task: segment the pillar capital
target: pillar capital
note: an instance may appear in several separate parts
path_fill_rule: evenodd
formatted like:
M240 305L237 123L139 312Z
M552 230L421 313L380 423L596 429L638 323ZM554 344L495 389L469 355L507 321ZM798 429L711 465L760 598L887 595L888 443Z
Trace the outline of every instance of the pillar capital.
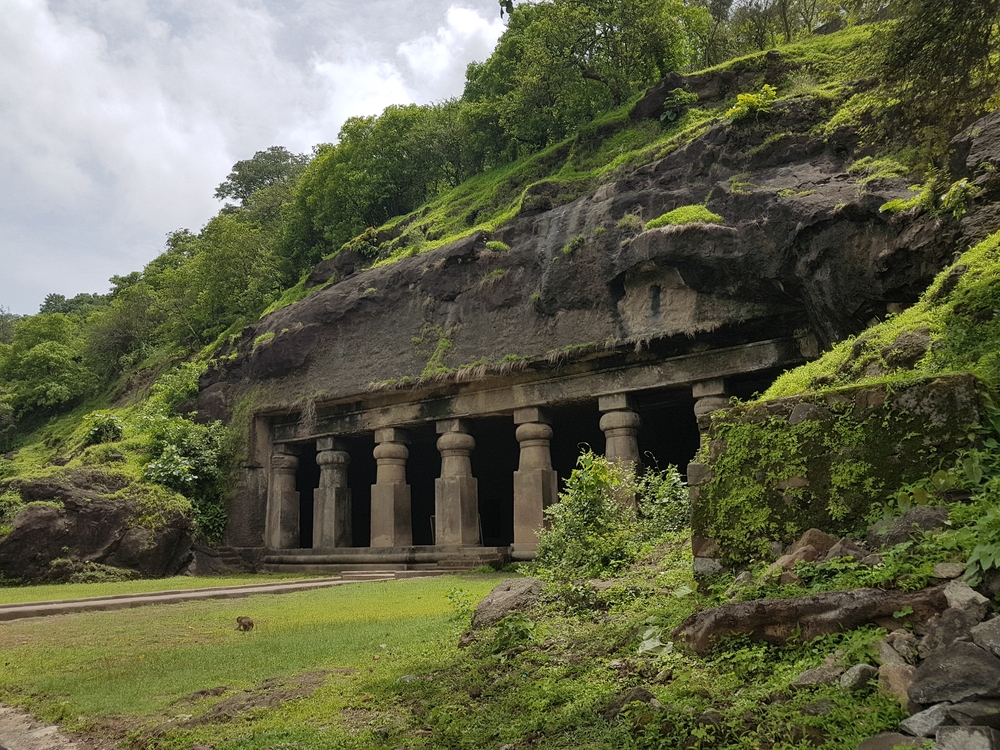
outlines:
M445 432L437 441L437 447L443 456L467 456L475 449L476 443L474 438L470 434L463 432Z
M623 410L631 410L635 407L631 394L625 393L618 393L616 394L608 394L598 396L598 405L599 411L604 412Z
M695 399L699 399L710 396L726 396L726 390L725 380L721 378L715 378L713 379L692 383L692 395Z
M317 453L316 461L322 469L328 466L333 467L346 466L350 464L351 459L350 454L345 451L333 450L322 450Z
M300 452L299 446L288 443L275 443L272 447L272 454L276 454L297 456Z
M299 460L297 456L283 453L275 453L271 455L270 464L273 471L277 473L294 473L297 469L299 464Z
M515 425L520 425L528 423L535 423L552 424L552 420L547 410L540 407L526 407L517 409L513 412L513 420Z
M468 433L470 429L469 421L462 419L455 418L443 420L436 422L436 430L437 434L441 435L449 433Z
M324 437L316 439L316 448L318 452L327 451L346 451L346 444L340 439L333 437Z
M376 429L374 439L377 444L391 443L410 444L410 437L406 430L394 427Z

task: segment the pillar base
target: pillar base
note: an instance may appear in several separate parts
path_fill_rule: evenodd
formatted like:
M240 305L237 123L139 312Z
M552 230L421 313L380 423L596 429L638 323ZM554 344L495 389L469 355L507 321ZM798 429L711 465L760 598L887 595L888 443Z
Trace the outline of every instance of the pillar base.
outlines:
M515 543L510 547L511 553L511 557L514 561L523 562L528 562L533 561L536 557L538 548L537 544L521 544Z
M371 500L371 547L403 547L412 545L411 494L409 485L397 483L372 485Z

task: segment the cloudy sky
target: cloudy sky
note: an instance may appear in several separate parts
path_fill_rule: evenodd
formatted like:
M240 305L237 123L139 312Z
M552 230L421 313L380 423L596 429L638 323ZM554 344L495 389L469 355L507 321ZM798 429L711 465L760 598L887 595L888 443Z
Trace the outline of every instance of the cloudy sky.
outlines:
M503 29L496 0L50 0L3 0L0 15L0 306L17 313L34 313L47 293L105 292L109 276L137 270L162 250L166 233L179 228L199 229L220 207L211 196L234 162L274 144L305 153L316 143L332 141L348 116L379 113L389 103L430 102L461 94L466 63L487 57Z

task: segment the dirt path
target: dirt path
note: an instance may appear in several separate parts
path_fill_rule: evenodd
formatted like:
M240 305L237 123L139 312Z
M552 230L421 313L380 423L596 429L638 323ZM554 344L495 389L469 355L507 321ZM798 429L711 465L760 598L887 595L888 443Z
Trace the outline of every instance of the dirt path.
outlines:
M367 573L361 575L266 584L252 584L229 587L167 591L142 594L133 594L70 600L64 600L0 605L0 621L4 621L77 612L115 610L154 604L164 604L207 599L230 599L262 594L281 594L367 581L393 580L396 576L393 572Z
M40 724L30 714L14 708L0 705L0 750L95 750L92 746L63 733L56 726Z

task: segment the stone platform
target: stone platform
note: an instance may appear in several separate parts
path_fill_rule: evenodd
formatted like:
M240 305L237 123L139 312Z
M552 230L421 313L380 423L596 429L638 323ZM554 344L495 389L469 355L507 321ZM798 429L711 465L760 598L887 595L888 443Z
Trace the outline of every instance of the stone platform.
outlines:
M418 571L422 573L448 573L479 568L488 565L498 568L511 561L511 549L507 547L472 547L427 545L422 546L388 547L377 548L365 547L318 550L309 549L289 550L272 550L265 554L259 570L266 572L295 573L338 573L354 571Z

